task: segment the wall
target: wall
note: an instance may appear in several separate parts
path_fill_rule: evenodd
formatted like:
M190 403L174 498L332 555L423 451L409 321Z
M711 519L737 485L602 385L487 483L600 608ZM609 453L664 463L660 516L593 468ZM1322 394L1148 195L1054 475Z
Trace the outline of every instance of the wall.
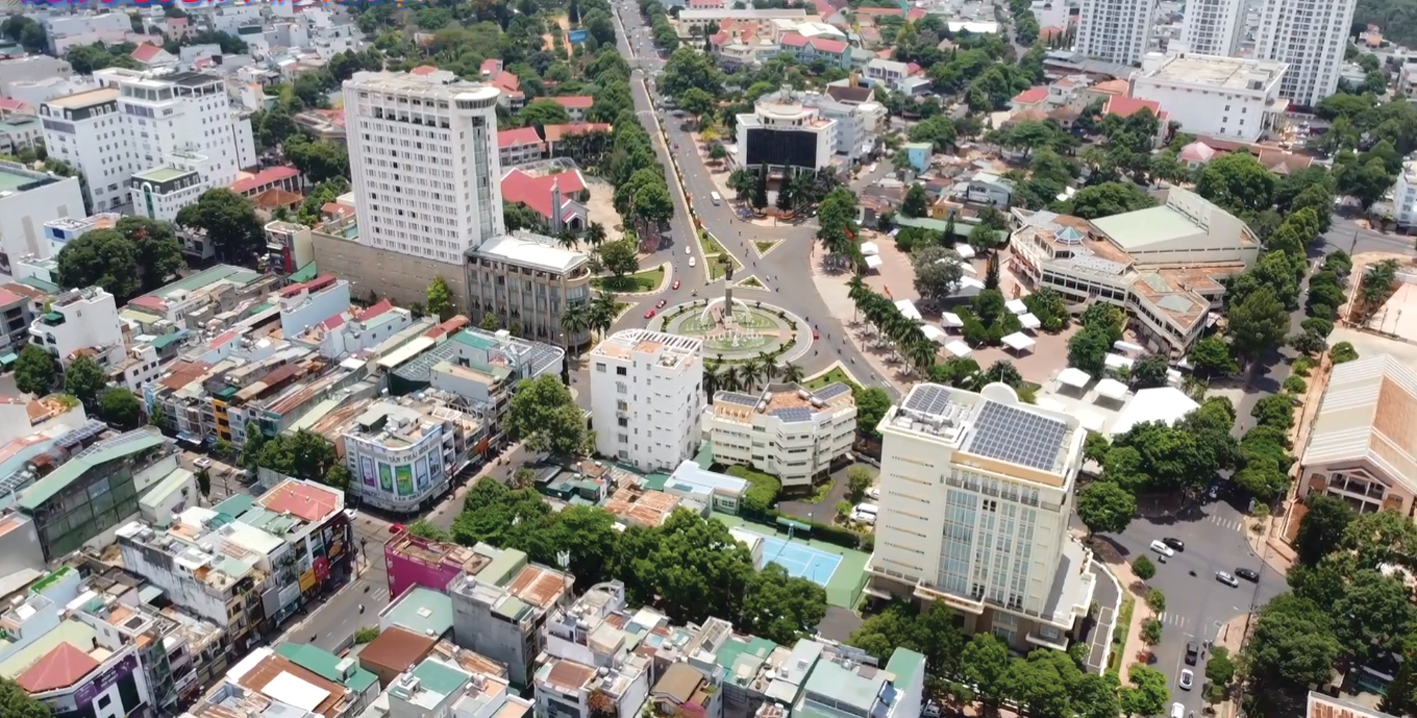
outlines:
M409 559L396 553L386 544L385 549L385 561L388 573L389 595L395 597L400 596L411 587L418 586L441 592L446 592L449 582L460 573L461 569L458 565L430 565L426 563Z
M1170 120L1179 122L1183 132L1204 135L1210 135L1227 139L1246 142L1257 142L1262 133L1266 108L1263 96L1247 93L1230 95L1221 93L1213 88L1206 88L1210 94L1203 95L1199 84L1194 89L1167 83L1157 83L1146 77L1138 77L1134 83L1133 96L1138 99L1158 101Z
M464 271L460 267L361 245L356 242L334 238L317 232L312 234L314 257L322 273L332 273L348 280L352 286L351 293L356 300L366 301L372 288L383 298L388 298L400 305L425 302L427 288L435 276L442 276L452 292L456 307L464 309L468 305Z
M30 518L20 513L16 513L0 524L0 553L0 575L14 576L24 569L43 570L45 563L42 550L34 523Z
M348 282L338 281L331 286L326 287L314 293L307 293L281 302L291 308L282 310L280 316L281 330L287 338L298 336L307 329L349 309L351 296Z
M58 181L0 199L0 250L8 255L8 261L0 263L0 274L9 275L11 263L28 253L42 258L49 256L50 244L44 234L44 223L60 218L87 216L78 178L64 178Z

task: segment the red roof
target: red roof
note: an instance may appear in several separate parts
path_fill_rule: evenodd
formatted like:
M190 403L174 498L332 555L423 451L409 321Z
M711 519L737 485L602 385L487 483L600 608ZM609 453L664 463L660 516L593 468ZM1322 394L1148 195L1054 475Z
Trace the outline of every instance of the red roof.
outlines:
M558 187L564 203L570 195L583 191L587 187L578 170L549 175L534 176L518 169L513 169L504 175L501 185L504 202L522 202L546 218L553 217L552 191L553 185Z
M422 65L411 70L410 74L418 76L422 76L431 74L437 71L436 66L426 65Z
M308 282L299 283L288 286L280 290L279 295L283 297L295 296L303 291L314 292L333 284L338 280L334 274L323 274Z
M16 99L8 98L0 98L0 111L21 112L30 112L31 108L28 104Z
M551 125L544 125L542 129L548 142L559 142L564 136L596 132L612 132L612 126L607 123L583 123L578 123Z
M0 307L7 307L11 305L25 300L25 298L0 286Z
M459 331L470 324L470 320L466 316L458 315L430 329L424 336L428 338L437 338L446 334L450 334Z
M719 32L709 37L711 44L717 46L725 44L729 39L729 34L725 32Z
M359 321L367 321L391 310L394 307L388 299L383 299L378 302L363 310L354 312L354 318Z
M72 686L85 676L100 667L100 663L88 654L68 642L62 642L16 678L16 682L31 694Z
M918 8L912 8L906 15L907 20L914 22L924 18L926 14L925 10Z
M558 96L549 98L563 107L570 109L589 109L593 104L594 98L590 96Z
M320 326L327 330L331 330L342 326L345 322L344 316L341 314L336 314L321 322Z
M230 190L239 194L292 178L300 176L300 171L292 166L278 166L265 169L252 176L237 181L229 186Z
M802 35L795 33L786 33L779 38L779 44L783 46L798 47L805 47L808 43L808 38Z
M812 0L812 3L817 10L820 18L825 19L836 13L837 9L827 0Z
M138 47L131 53L131 57L141 63L148 63L153 61L160 53L164 52L163 47L149 43L145 43Z
M322 206L321 210L322 214L331 215L342 215L353 212L353 209L336 201L331 201Z
M291 480L287 480L261 497L258 502L265 508L276 513L288 513L308 522L317 522L332 513L339 504L340 495L335 492Z
M542 139L533 125L528 127L520 128L498 132L497 136L499 148L522 146L541 143Z
M817 37L810 40L811 46L815 49L822 52L834 54L840 54L846 51L849 46L845 41L822 37Z
M1105 115L1116 115L1122 117L1127 117L1145 108L1150 109L1153 114L1159 118L1164 117L1160 103L1154 100L1147 100L1123 96L1113 96L1108 99L1104 112Z
M1040 86L1030 88L1020 93L1011 99L1013 102L1021 104L1035 104L1044 100L1048 97L1049 91L1047 87Z
M519 78L515 75L506 71L500 71L489 83L509 93L519 92Z
M146 295L130 300L129 304L156 310L160 312L166 312L167 308L165 301L158 297L151 295Z
M482 75L493 75L500 71L501 67L501 60L496 58L488 58L481 64L480 71Z
M923 73L923 68L916 63L912 62L907 64L907 75L917 75Z

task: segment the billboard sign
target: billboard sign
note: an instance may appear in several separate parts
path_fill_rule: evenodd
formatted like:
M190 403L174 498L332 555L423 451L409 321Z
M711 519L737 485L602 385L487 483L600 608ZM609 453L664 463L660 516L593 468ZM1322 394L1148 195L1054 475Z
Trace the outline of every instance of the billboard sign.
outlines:
M93 702L96 697L118 683L122 679L132 674L137 668L137 659L135 655L130 653L112 667L84 685L78 690L75 696L76 706L85 706Z

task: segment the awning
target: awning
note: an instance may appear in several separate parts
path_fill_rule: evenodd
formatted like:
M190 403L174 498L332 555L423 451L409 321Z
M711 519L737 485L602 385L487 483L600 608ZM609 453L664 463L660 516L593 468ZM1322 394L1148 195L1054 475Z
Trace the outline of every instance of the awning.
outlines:
M955 340L950 342L945 346L946 350L955 356L961 358L968 357L972 352L969 346L961 340Z
M1144 353L1145 349L1139 345L1122 340L1118 340L1114 342L1113 349L1118 352L1125 352L1139 354Z
M863 242L860 246L861 253L865 256L871 256L878 255L880 251L878 246L873 242Z
M1016 351L1020 351L1032 348L1037 342L1021 332L1015 332L1002 338L1003 343Z
M1117 370L1118 369L1130 369L1133 365L1133 360L1127 357L1116 354L1108 354L1105 358L1105 365L1107 369Z
M956 244L953 248L959 255L961 258L968 259L973 258L976 254L972 247L967 244Z
M1023 327L1028 330L1036 330L1040 328L1041 324L1040 320L1030 313L1025 313L1019 316L1020 321Z
M942 323L943 325L950 328L959 328L963 326L962 319L956 314L949 312L945 312L941 314Z
M1099 395L1115 400L1121 400L1128 393L1128 387L1121 382L1111 378L1105 378L1098 383L1096 388Z
M903 316L909 319L919 320L924 319L911 300L904 299L894 302L897 308Z
M1079 369L1072 367L1068 367L1061 372L1058 377L1058 381L1062 384L1076 388L1083 388L1091 379L1091 375Z
M1028 309L1024 302L1020 299L1014 299L1006 302L1006 308L1012 313L1016 315L1022 315L1028 313Z
M18 355L15 353L8 353L0 357L0 364L8 365L15 363L18 359Z
M926 324L920 328L925 337L937 343L944 343L948 335L941 329L932 325Z
M186 432L179 432L177 434L177 439L180 441L195 445L201 445L203 442L203 438Z
M883 264L883 260L878 255L870 255L863 258L868 269L879 269Z

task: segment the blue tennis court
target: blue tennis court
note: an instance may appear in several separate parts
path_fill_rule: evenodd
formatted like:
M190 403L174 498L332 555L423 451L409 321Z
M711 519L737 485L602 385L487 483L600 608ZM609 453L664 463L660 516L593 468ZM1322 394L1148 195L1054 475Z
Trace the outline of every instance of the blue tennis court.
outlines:
M757 534L763 538L763 560L782 566L791 576L805 578L825 588L842 560L840 556L776 537Z

